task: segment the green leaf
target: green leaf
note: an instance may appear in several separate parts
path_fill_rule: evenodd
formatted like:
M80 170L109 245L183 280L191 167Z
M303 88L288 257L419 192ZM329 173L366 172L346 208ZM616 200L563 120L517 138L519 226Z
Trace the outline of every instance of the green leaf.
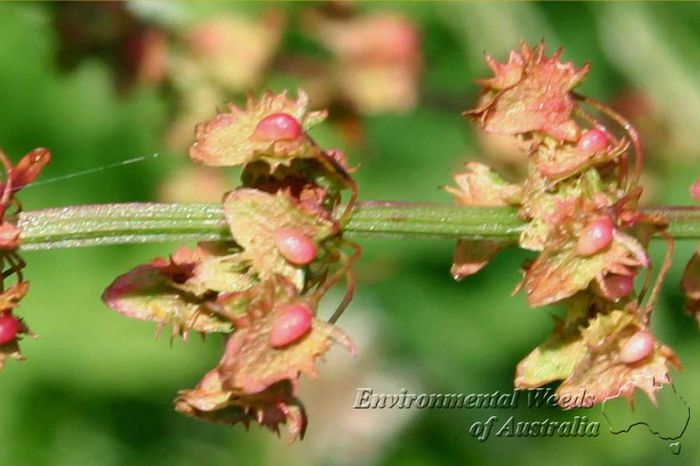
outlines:
M239 254L214 255L214 252L201 246L194 250L181 248L168 260L158 258L147 264L138 266L115 280L104 293L102 298L107 305L118 312L132 318L157 322L162 326L170 325L174 335L186 336L189 329L206 333L215 332L229 332L233 329L230 323L213 314L206 304L207 296L222 290L235 291L243 291L250 288L254 283L253 279L243 271L248 267L242 262Z
M499 175L484 164L470 162L465 165L465 171L454 176L457 187L445 187L446 191L454 195L458 204L470 206L498 206L519 204L522 188L515 184L508 183ZM455 250L451 272L454 278L458 280L478 272L489 263L498 252L506 246L506 242L471 240L459 240Z
M288 262L277 249L275 235L280 228L289 228L297 230L318 245L335 233L335 226L332 221L313 214L297 206L292 199L282 192L271 194L253 189L243 188L229 193L224 200L224 215L230 227L233 238L243 249L242 256L253 265L256 272L264 279L276 274L282 275L292 281L299 290L303 289L305 269Z
M229 104L229 112L220 113L211 119L197 125L195 134L196 140L190 148L190 156L194 161L213 166L232 166L243 165L254 161L263 156L274 164L288 164L295 158L312 158L320 156L321 151L304 132L299 138L288 141L258 141L252 136L260 120L275 113L286 113L296 118L305 130L325 119L325 112L308 112L308 97L301 91L296 101L288 98L286 92L276 95L267 92L258 100L249 97L245 110ZM272 164L272 171L276 168Z
M577 70L571 62L563 63L558 60L562 50L557 51L549 58L544 55L544 43L532 48L523 42L519 52L512 52L508 64L499 64L490 59L490 64L495 74L495 78L479 81L484 89L476 109L467 113L479 121L484 131L500 134L522 134L532 132L541 132L563 140L574 140L577 133L577 125L570 117L575 104L569 92L583 81L590 67L586 64Z
M586 325L588 320L587 316L592 303L589 295L580 293L564 302L567 309L567 314L564 320L558 319L555 329L550 336L519 363L516 369L515 384L516 388L534 388L544 385L553 381L566 379L573 371L576 366L587 353L587 346L581 334L581 326Z
M465 171L454 176L457 187L445 187L446 191L454 195L458 204L472 206L493 206L514 205L519 203L522 189L519 185L506 182L500 175L484 164L474 162L470 162L465 165Z
M604 151L587 154L582 152L573 144L559 141L550 137L545 137L533 157L537 169L544 178L554 183L582 173L592 167L606 164L614 161L626 152L629 146L629 141L622 139L617 145L609 147Z
M240 422L247 426L253 421L279 434L279 424L287 424L290 434L290 444L298 437L303 438L306 427L307 421L303 406L293 395L292 385L287 381L279 383L255 394L245 394L235 390L228 390L223 388L218 369L213 369L206 374L195 389L181 391L175 402L175 409L182 414L211 422L232 425Z
M588 353L576 367L572 374L560 385L557 391L560 400L579 397L584 393L594 405L615 397L624 396L632 401L635 389L642 389L654 403L655 394L663 385L670 382L670 367L681 368L680 363L671 349L657 341L653 350L649 355L634 363L623 363L618 359L621 347L634 334L645 327L639 320L634 310L615 310L608 314L598 314L581 333L588 346Z
M553 303L572 296L579 291L586 289L593 280L601 278L607 273L629 275L634 268L647 266L646 256L641 245L634 238L616 230L611 245L599 253L589 256L580 256L576 251L575 244L566 244L562 250L552 250L548 249L542 252L536 260L525 269L524 287L526 291L529 305L535 307Z
M515 385L518 389L539 387L553 381L565 379L570 375L576 366L587 353L587 347L579 334L568 335L564 336L554 333L543 343L536 348L524 359L518 365L516 369Z
M507 246L508 242L471 240L459 240L456 247L453 258L453 264L451 268L451 274L455 280L459 280L478 272L487 265L500 250Z
M229 339L219 367L222 381L224 387L250 394L259 392L280 381L289 380L294 384L301 374L315 375L315 361L329 350L334 343L338 343L355 353L354 345L348 336L335 326L319 319L313 318L310 332L293 343L280 348L273 347L270 342L270 334L274 324L288 305L303 302L310 304L297 294L295 287L283 278L277 277L260 284L261 294L248 306L246 316L235 320L236 330Z

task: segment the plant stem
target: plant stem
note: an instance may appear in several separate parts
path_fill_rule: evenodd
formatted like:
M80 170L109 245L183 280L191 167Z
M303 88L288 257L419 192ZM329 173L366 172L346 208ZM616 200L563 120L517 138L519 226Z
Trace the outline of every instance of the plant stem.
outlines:
M18 223L22 237L22 250L50 249L114 244L197 241L213 241L230 239L230 233L224 220L221 206L206 204L129 203L80 206L21 212ZM401 237L454 239L461 238L515 241L524 224L519 218L515 209L507 207L470 207L442 204L424 204L370 201L358 203L345 230L348 236L381 237ZM700 239L700 207L660 207L644 210L649 214L666 217L670 223L669 234L678 239Z

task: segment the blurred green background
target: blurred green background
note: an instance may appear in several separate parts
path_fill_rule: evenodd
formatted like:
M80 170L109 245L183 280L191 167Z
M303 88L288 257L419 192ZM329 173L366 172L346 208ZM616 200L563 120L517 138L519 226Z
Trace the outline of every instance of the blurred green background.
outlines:
M26 253L32 289L19 311L40 338L23 342L26 363L10 362L0 376L0 466L131 465L344 464L495 464L512 461L518 464L698 464L700 425L694 417L681 441L682 454L673 457L667 444L640 427L624 435L611 435L599 408L575 413L552 410L431 410L358 412L352 409L358 385L396 394L404 387L416 393L511 391L515 364L551 332L553 309L528 309L521 295L510 297L526 254L509 249L478 275L456 284L448 274L453 245L448 242L365 239L358 297L340 322L359 343L361 355L356 361L344 354L333 355L321 368L321 378L304 387L311 422L305 441L292 445L255 426L226 428L186 418L171 410L176 390L192 387L217 361L222 341L215 338L168 344L167 337L155 341L153 324L129 320L108 310L98 299L103 289L119 274L154 256L167 254L174 245L137 245ZM563 45L565 59L594 66L581 92L617 105L638 123L648 146L650 203L689 204L688 187L699 173L700 95L700 4L690 3L434 3L360 3L355 14L389 11L405 15L420 32L422 62L416 107L407 111L360 114L361 141L349 144L337 125L329 124L316 132L322 146L342 146L358 170L362 199L452 202L440 188L463 162L488 153L460 112L474 103L478 89L472 80L489 74L481 54L486 50L502 61L521 38L535 43L544 37L551 50ZM68 72L56 66L59 40L52 22L58 11L50 3L0 3L0 146L15 160L36 146L50 147L55 159L41 176L46 179L158 152L160 158L29 189L21 194L25 209L92 203L158 200L160 186L187 162L185 150L175 151L164 143L163 134L172 119L173 93L142 85L128 92L118 92L105 61L91 56L81 60ZM685 368L674 376L675 385L693 410L700 405L700 336L693 319L685 314L677 283L695 242L685 242L677 246L676 259L653 323L657 335L676 350ZM491 438L482 444L469 435L469 425L492 416L568 420L577 414L602 423L598 438ZM276 8L288 18L278 54L316 53L298 16L320 4L168 3L184 19L232 12L257 16L262 9ZM655 425L677 427L680 411L664 395L653 415ZM293 74L268 70L255 90L298 86ZM140 4L141 11L168 16L155 3Z

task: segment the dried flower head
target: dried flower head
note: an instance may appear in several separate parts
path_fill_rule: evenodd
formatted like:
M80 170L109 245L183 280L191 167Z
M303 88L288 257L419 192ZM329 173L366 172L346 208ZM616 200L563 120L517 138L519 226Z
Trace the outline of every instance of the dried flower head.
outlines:
M494 73L494 78L477 81L483 89L476 108L466 113L479 121L484 131L503 134L515 135L536 132L561 140L574 141L578 135L579 127L571 117L575 101L569 93L582 82L589 70L589 65L577 69L571 62L563 63L559 60L563 50L558 50L550 57L545 56L545 46L543 42L533 48L522 41L519 51L512 51L508 63L501 64L487 54L486 60Z
M20 232L12 221L16 220L17 215L21 210L21 205L15 196L18 191L33 182L43 169L51 161L51 153L42 147L28 153L13 167L5 153L0 150L0 161L5 169L6 178L0 184L0 256L3 269L0 279L0 369L8 358L23 360L18 344L22 336L31 333L23 321L14 314L14 310L27 292L29 287L29 282L25 280L22 271L25 265L24 261L19 255L17 251L21 243ZM11 286L7 286L6 280L14 275L15 281ZM11 208L15 208L15 212L10 212Z
M482 90L476 109L467 112L485 132L507 135L517 139L525 162L527 177L521 184L506 183L481 164L470 163L466 172L455 177L460 189L448 188L463 205L510 205L518 208L521 217L528 222L519 238L520 247L539 252L538 257L524 265L524 281L517 287L526 290L528 305L535 307L563 301L567 309L566 317L559 322L550 338L539 346L518 365L515 382L517 388L533 388L558 380L563 381L558 390L559 395L571 395L585 389L597 404L610 397L623 396L632 397L635 388L643 389L654 401L659 382L667 382L670 367L681 367L671 349L657 342L649 331L650 317L660 285L667 273L671 246L650 298L643 304L633 285L635 276L650 266L646 246L651 235L658 233L668 240L663 219L647 217L636 209L642 189L637 184L642 163L640 144L636 132L621 116L603 104L572 92L590 70L588 64L578 69L571 62L560 62L561 49L547 58L543 42L534 48L522 42L519 51L513 51L505 64L487 56L487 61L494 74L492 78L479 80ZM457 278L476 272L499 250L499 244L463 239L458 243L452 273ZM620 126L626 137L617 136L586 111L584 104L592 107ZM698 290L689 271L685 284L690 296ZM630 146L635 150L635 173L629 172ZM700 292L689 307L700 310Z
M103 294L104 303L125 316L172 326L174 336L187 336L190 331L227 333L229 339L219 366L208 373L195 389L183 391L176 401L176 409L184 414L216 422L249 424L252 420L277 432L279 424L288 423L292 440L304 432L306 420L301 403L295 398L299 377L316 374L315 364L336 342L355 352L354 344L334 323L350 301L355 286L351 267L360 254L359 247L341 237L358 192L342 152L322 150L308 134L307 129L324 118L326 112L308 112L306 95L302 92L297 100L288 99L287 94L265 94L258 100L250 97L245 111L231 104L229 112L219 114L197 127L197 140L189 150L192 160L213 166L242 166L242 185L223 196L223 210L233 242L198 245L197 249L180 248L168 259L158 258L116 279ZM329 322L315 316L317 304L330 288L345 276L348 283L346 296ZM345 207L340 205L345 188L351 191Z

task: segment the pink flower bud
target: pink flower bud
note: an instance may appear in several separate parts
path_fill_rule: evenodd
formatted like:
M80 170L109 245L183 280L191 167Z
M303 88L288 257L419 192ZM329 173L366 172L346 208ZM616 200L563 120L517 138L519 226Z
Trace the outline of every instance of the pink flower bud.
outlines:
M309 306L305 303L291 304L283 310L272 326L269 339L270 343L273 348L280 348L295 342L305 335L311 330L313 315Z
M700 178L698 178L692 185L690 189L690 193L693 198L696 202L700 202Z
M581 136L577 144L577 150L587 155L591 155L597 152L600 152L604 150L608 147L610 140L606 132L598 129L589 129Z
M655 340L649 331L644 330L636 333L629 338L622 346L619 353L619 360L626 364L633 364L645 358L651 354L655 345Z
M580 234L576 247L577 253L582 256L589 256L594 254L609 246L612 241L613 233L613 224L611 219L606 216L601 216L589 222Z
M300 137L303 131L300 123L292 116L286 113L275 113L262 118L258 123L253 134L252 139L258 141L294 140Z
M278 251L291 263L297 265L305 265L311 262L316 258L317 250L315 243L308 237L296 229L288 228L279 228L275 234L275 240Z
M6 344L11 342L16 339L17 335L21 329L21 323L9 310L0 314L0 344Z
M604 278L607 293L607 297L613 300L617 300L629 295L633 290L634 285L633 280L633 276L628 275L610 274Z

